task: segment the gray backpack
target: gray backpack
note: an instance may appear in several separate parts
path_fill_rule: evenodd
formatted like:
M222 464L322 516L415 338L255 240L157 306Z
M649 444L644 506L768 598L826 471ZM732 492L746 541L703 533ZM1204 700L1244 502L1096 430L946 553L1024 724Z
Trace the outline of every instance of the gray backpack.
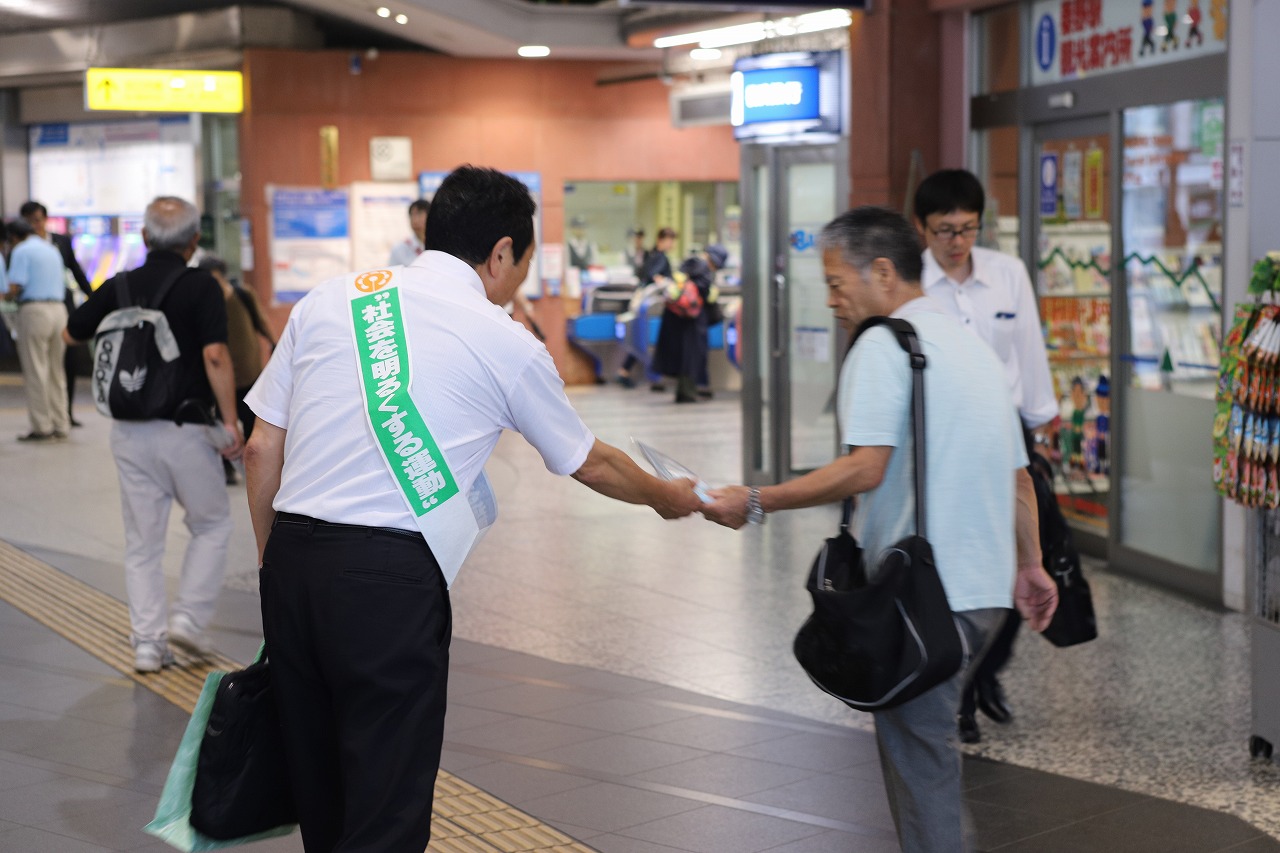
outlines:
M151 306L132 304L127 275L124 271L116 276L115 283L119 307L104 318L95 332L92 389L97 408L105 416L121 420L171 419L181 399L184 378L179 347L166 316L159 308L177 280L188 270L184 267L169 276L158 289Z

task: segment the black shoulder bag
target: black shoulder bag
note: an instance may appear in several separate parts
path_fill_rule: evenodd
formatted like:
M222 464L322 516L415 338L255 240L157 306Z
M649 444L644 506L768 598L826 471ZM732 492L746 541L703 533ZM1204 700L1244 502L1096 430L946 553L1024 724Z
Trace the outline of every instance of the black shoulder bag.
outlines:
M867 572L866 555L848 531L853 499L845 499L839 534L825 542L811 568L807 584L815 610L798 632L792 647L798 662L818 687L856 709L866 711L882 711L907 702L957 674L963 662L964 645L945 594L926 535L925 486L925 431L923 377L926 362L913 327L905 320L875 316L862 323L853 340L872 326L887 325L910 358L913 376L912 417L916 533L897 542L880 556L874 572Z

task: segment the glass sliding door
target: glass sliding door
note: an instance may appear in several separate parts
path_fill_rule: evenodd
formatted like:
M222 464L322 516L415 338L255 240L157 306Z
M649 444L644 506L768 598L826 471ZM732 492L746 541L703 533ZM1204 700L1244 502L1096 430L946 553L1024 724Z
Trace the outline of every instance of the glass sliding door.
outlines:
M1037 127L1032 165L1037 175L1033 200L1035 231L1033 266L1052 377L1060 406L1061 425L1051 450L1057 473L1055 486L1062 510L1077 528L1104 538L1108 535L1111 498L1111 279L1112 274L1111 141L1107 118L1097 118Z
M834 395L841 339L826 301L826 291L817 239L822 227L844 208L846 147L842 144L815 146L746 146L743 157L744 255L743 382L744 476L749 483L774 483L830 462L837 449Z
M1129 320L1126 351L1120 360L1127 391L1118 429L1123 430L1119 544L1197 572L1217 576L1220 557L1219 501L1209 471L1215 388L1221 331L1224 105L1219 98L1126 109L1123 114L1124 174L1122 189L1125 282Z

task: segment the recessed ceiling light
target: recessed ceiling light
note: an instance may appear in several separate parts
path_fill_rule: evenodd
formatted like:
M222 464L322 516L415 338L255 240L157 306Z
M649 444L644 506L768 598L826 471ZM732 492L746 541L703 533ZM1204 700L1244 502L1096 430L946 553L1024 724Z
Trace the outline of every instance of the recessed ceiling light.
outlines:
M383 6L376 9L376 13L379 17L386 18L390 17L391 13L388 7Z
M721 50L714 48L700 48L695 48L690 51L690 57L695 60L713 60L721 57Z
M526 45L518 48L517 52L519 56L529 58L547 57L551 53L549 46L537 45Z
M397 23L402 25L407 24L408 20L407 15L403 14L397 14L394 19Z

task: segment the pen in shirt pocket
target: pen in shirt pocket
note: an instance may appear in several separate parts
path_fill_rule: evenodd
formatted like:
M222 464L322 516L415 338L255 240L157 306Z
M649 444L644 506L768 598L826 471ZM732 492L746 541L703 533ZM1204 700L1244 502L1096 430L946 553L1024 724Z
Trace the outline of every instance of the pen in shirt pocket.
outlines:
M1016 317L1016 313L1012 312L997 312L995 315L995 319L1013 319Z

